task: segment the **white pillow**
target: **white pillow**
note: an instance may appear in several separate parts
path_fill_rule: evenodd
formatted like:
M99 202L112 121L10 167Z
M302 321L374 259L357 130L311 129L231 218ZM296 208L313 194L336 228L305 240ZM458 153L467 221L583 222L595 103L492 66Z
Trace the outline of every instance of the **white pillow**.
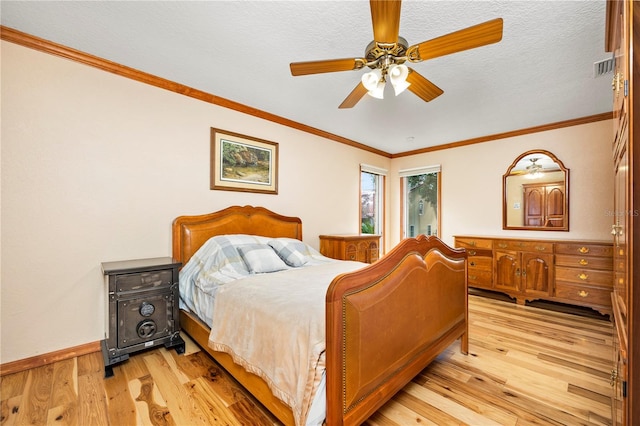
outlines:
M274 251L270 246L261 244L250 244L238 246L238 250L240 254L245 262L250 273L264 273L280 271L288 268L287 266Z
M306 254L308 251L306 244L298 240L285 238L280 238L271 240L268 243L275 251L282 260L288 265L294 267L298 267L302 266L308 262L308 258Z

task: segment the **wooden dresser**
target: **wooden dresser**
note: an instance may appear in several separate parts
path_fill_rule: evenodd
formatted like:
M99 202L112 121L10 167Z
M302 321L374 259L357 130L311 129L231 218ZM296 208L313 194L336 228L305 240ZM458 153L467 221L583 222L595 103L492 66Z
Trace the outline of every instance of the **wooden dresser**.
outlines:
M320 235L320 252L325 256L341 260L351 260L369 263L375 262L379 257L379 243L380 235L360 234L362 235Z
M468 249L468 286L505 293L523 305L526 301L541 299L588 307L608 315L612 313L610 294L612 287L612 244L605 242L581 241L541 240L491 237L455 236L455 247Z

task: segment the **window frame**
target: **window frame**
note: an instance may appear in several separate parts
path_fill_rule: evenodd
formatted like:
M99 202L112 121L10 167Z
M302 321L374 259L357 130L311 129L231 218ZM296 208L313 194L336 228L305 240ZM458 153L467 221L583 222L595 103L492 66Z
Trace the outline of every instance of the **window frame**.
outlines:
M359 179L360 183L359 188L359 234L364 235L380 235L380 245L381 255L383 253L385 229L386 193L386 180L387 170L382 168L365 164L360 164L360 170ZM376 222L377 227L374 227L376 234L366 234L362 232L362 221L363 217L362 212L362 199L363 195L362 188L362 178L364 172L376 176L376 200L374 201Z
M409 221L407 203L408 177L435 173L437 174L437 192L436 221L437 223L435 235L432 231L432 234L441 239L442 234L442 217L441 213L442 205L442 195L441 191L442 185L442 171L440 165L430 165L432 166L419 167L408 169L399 170L400 184L400 208L401 212L400 240L404 239L408 237L408 231L407 227Z

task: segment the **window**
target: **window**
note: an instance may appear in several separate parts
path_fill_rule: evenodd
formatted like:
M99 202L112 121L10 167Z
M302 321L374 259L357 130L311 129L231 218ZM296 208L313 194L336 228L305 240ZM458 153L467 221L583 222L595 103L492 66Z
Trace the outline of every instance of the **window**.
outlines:
M431 235L440 235L440 225L439 221L440 211L440 165L413 169L401 170L400 175L402 179L404 206L404 215L403 237L414 237L420 234Z
M373 234L382 235L383 216L384 208L384 178L386 174L386 170L363 164L361 166L360 182L361 186L360 191L360 199L361 207L360 212L361 234Z

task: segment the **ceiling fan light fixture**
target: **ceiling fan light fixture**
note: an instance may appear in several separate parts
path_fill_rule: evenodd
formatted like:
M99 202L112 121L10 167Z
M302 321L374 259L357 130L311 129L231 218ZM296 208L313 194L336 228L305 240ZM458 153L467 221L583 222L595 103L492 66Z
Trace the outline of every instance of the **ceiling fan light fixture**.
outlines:
M526 175L525 177L529 179L536 179L542 177L542 173L543 167L540 165L536 163L539 159L537 158L532 158L530 159L531 163L530 165L526 167Z
M389 67L388 74L396 96L397 96L408 88L411 84L406 81L408 76L409 71L407 66L403 64L398 65L394 64Z
M369 95L375 98L379 99L383 99L384 93L385 81L382 75L382 69L375 69L363 75L361 79L363 85L367 90Z

